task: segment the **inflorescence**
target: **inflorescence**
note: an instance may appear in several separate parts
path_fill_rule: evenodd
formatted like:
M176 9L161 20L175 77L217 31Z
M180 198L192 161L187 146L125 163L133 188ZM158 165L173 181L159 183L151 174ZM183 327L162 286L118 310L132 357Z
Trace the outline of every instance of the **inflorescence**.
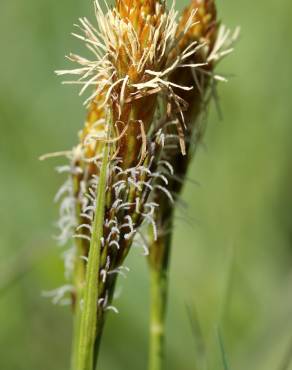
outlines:
M106 184L105 212L101 245L100 277L98 289L99 315L106 310L117 310L112 304L115 283L118 275L124 275L127 271L124 261L131 247L139 240L145 255L149 254L147 241L141 230L142 225L150 224L154 241L158 238L174 205L183 182L192 154L204 132L205 124L204 115L211 97L215 95L216 83L225 79L214 72L214 68L221 59L232 51L232 44L238 36L219 24L213 0L193 0L179 20L174 2L169 10L164 0L116 0L116 5L103 11L97 0L95 4L96 25L92 25L86 18L80 18L75 36L83 42L92 55L92 60L72 53L68 56L69 60L79 65L77 69L56 71L59 76L72 75L74 80L65 83L81 85L80 95L90 91L84 102L88 110L86 122L79 135L79 142L72 150L64 153L70 163L58 168L59 172L68 174L67 179L56 195L56 201L60 201L59 240L62 245L69 243L74 245L64 254L67 279L72 282L56 292L55 302L63 301L63 294L70 293L72 305L82 304L82 285L85 281L85 275L96 205L96 190L99 184L100 166L107 144L109 149Z

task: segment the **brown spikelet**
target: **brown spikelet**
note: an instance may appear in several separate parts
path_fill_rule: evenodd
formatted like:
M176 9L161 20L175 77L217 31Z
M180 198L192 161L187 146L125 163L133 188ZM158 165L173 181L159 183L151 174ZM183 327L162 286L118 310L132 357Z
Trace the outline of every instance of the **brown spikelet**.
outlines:
M214 0L192 0L190 6L185 9L181 18L178 29L181 30L185 27L191 13L195 11L194 24L180 41L180 48L184 48L191 43L196 41L201 46L197 52L189 58L189 63L206 63L201 68L202 72L195 72L190 68L186 68L181 71L175 71L170 77L172 81L194 87L191 91L184 91L179 95L188 103L188 108L184 113L187 129L187 147L189 148L195 130L196 138L193 138L197 144L203 132L203 128L198 127L199 124L198 119L204 108L203 106L211 77L207 75L202 71L212 71L213 65L208 62L208 56L215 42L218 29L217 13ZM186 158L183 159L183 165L179 166L179 176L185 172L189 161L190 152L188 148ZM180 159L174 158L174 161L180 162Z
M183 49L193 42L198 42L199 45L202 45L196 53L189 58L189 62L196 63L205 63L205 66L202 66L202 70L210 71L213 68L212 63L208 63L207 58L214 45L216 38L219 24L217 20L217 13L214 0L192 0L191 4L184 11L178 27L180 33L185 27L192 12L195 12L194 20L194 24L188 31L180 41L179 47ZM182 92L181 97L187 102L189 107L185 113L186 123L190 125L190 121L196 121L196 117L199 113L201 109L201 105L208 86L209 77L208 79L204 74L197 73L195 78L191 68L187 68L180 72L176 71L172 74L171 78L174 82L194 86L193 90L185 92Z
M205 107L206 97L211 77L201 72L195 71L191 67L175 70L170 76L170 80L175 84L194 87L188 91L183 91L173 90L187 103L187 109L183 112L186 128L184 136L185 148L185 156L176 148L168 150L165 154L165 159L169 162L172 167L175 178L169 180L169 189L175 197L179 196L193 153L193 152L204 133L205 125L200 118L204 111ZM193 43L197 41L199 48L196 53L192 55L186 60L186 64L206 64L199 68L203 71L212 71L213 65L206 60L215 42L218 29L217 14L215 4L213 0L192 0L191 4L184 10L178 26L177 35L179 39L179 50L184 49ZM160 230L158 240L151 245L149 259L151 265L163 270L167 266L170 240L170 235L164 235L170 231L172 226L173 206L168 200L157 195L154 200L159 204L159 211L156 219L158 230ZM192 14L194 14L192 22L193 24L183 36L179 38L189 21ZM169 128L169 135L174 134L173 128Z

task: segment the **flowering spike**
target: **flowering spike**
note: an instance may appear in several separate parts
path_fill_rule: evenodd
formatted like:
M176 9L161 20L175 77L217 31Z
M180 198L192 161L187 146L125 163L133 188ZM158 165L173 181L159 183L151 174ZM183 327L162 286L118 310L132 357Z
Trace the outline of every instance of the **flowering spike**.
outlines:
M76 335L79 335L79 319L82 314L82 307L87 304L83 294L88 297L86 274L92 267L93 239L99 247L96 270L99 278L95 279L97 299L97 341L101 335L105 312L115 309L112 304L116 279L122 271L122 265L137 235L141 237L141 226L148 223L152 231L154 241L160 242L160 222L171 215L178 188L174 178L185 174L189 162L191 138L199 131L197 123L191 124L191 117L197 118L207 102L206 96L213 80L213 69L218 60L230 51L228 35L224 29L219 31L214 0L193 0L177 24L177 13L173 6L168 10L165 0L116 0L114 7L102 10L99 1L95 0L96 25L92 25L86 18L80 18L74 36L83 42L92 55L90 59L74 54L69 54L68 59L78 65L73 70L57 71L57 75L70 75L74 78L65 83L81 85L80 95L90 91L84 103L87 108L87 119L79 134L79 141L72 151L64 152L70 164L59 168L59 172L68 172L68 178L56 197L61 202L59 227L61 232L60 239L63 244L71 238L75 238L75 256L68 252L66 265L70 270L67 275L73 282L72 302L76 316ZM99 205L96 195L102 183L104 188L101 226L99 230L101 237L96 242L96 213ZM105 146L108 150L106 170L103 166ZM143 240L143 249L148 255L148 244ZM150 262L155 254L150 247Z
M175 121L179 134L177 145L184 149L183 110L187 107L175 89L187 91L191 88L170 81L171 74L178 68L182 67L187 57L196 51L194 44L173 55L177 47L176 36L178 32L175 9L167 9L164 1L146 1L117 1L116 7L104 13L96 0L95 5L97 28L92 26L86 18L79 18L81 34L75 34L93 54L93 61L71 53L69 59L81 66L71 71L56 71L60 75L69 74L80 77L75 83L82 85L81 94L90 88L94 89L86 101L88 109L87 119L79 136L80 142L72 151L68 186L69 194L64 198L60 223L64 242L70 234L79 240L74 271L86 271L86 263L90 248L96 204L95 196L99 181L100 165L104 143L111 145L106 188L105 215L100 263L100 272L102 276L98 288L99 300L103 302L101 309L105 307L105 302L111 302L115 277L107 272L118 269L127 255L136 233L143 222L150 224L156 239L155 211L158 205L147 202L155 188L171 200L172 196L167 187L168 182L162 177L163 184L159 183L157 173L157 164L163 152L163 126L170 120ZM82 291L79 295L76 288L76 295L74 302L82 299ZM165 100L167 109L163 114ZM84 281L81 273L79 280Z

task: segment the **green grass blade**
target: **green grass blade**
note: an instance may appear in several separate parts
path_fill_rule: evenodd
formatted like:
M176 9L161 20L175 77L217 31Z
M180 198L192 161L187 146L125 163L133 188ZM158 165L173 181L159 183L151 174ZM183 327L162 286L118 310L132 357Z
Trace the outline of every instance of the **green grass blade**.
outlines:
M97 188L95 217L94 217L92 237L90 245L86 275L86 282L84 292L83 307L81 313L79 348L77 362L77 370L93 370L94 347L97 327L98 292L99 270L100 260L101 238L103 234L104 213L105 205L106 188L107 178L107 168L109 160L109 145L106 143L104 150L100 173L99 182Z

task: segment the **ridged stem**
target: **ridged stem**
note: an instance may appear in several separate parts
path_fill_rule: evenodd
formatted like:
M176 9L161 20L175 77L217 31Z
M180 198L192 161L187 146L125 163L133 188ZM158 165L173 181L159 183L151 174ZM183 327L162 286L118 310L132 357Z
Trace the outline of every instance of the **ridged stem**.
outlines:
M76 332L79 337L78 344L78 349L76 365L76 370L93 370L94 362L94 350L96 338L96 333L99 332L99 323L97 319L98 303L98 290L100 262L101 239L103 234L103 229L105 205L105 200L107 177L107 169L109 158L109 145L106 143L104 150L96 196L96 206L95 215L93 223L93 229L88 258L84 291L80 319L80 329Z
M153 242L150 248L150 255L149 259L150 271L150 302L149 345L149 370L162 370L163 366L164 356L165 328L168 294L168 273L172 234L170 228L170 232L166 235L158 237L158 240Z
M167 278L162 274L158 271L152 270L150 274L151 278L151 297L150 320L150 337L149 360L149 370L161 370L162 368L164 353L165 320L165 316L167 299Z

